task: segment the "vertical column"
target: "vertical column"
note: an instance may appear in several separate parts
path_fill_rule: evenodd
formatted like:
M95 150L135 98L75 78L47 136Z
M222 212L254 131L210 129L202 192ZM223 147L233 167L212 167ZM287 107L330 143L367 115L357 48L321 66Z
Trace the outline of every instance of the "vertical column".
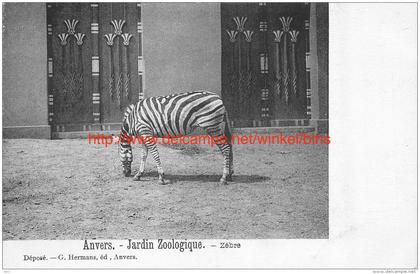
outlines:
M311 119L311 77L310 56L310 39L309 32L310 24L309 19L305 19L305 30L306 52L306 81L306 115L308 119Z
M141 101L144 97L144 73L145 75L144 69L143 48L143 37L142 14L142 7L140 3L137 3L137 19L138 45L138 69L139 87L138 96Z
M264 39L259 39L260 45L259 44L260 52L260 85L261 91L260 89L261 95L261 117L264 122L264 125L267 125L270 116L269 114L270 110L269 105L268 79L268 48L267 33L268 27L267 8L266 3L259 3L258 12L259 28L261 37ZM258 126L263 126L259 121Z
M100 85L99 78L100 75L99 54L99 7L97 3L89 5L91 6L91 24L92 46L92 58L91 62L92 72L92 93L93 113L93 117L94 123L101 123L101 111L100 107L101 101L101 95L99 89L99 83Z
M48 70L47 68L48 78L47 84L48 94L48 119L49 125L53 124L54 106L54 96L52 88L53 72L53 59L52 55L53 51L52 49L53 29L51 19L51 12L52 4L48 3L47 6L47 60L48 58L47 62Z
M317 19L316 13L317 3L311 3L310 6L309 36L310 52L309 65L310 63L310 89L311 87L310 101L311 105L310 106L311 118L317 125L317 121L319 118L319 104L318 81L318 64L317 41Z

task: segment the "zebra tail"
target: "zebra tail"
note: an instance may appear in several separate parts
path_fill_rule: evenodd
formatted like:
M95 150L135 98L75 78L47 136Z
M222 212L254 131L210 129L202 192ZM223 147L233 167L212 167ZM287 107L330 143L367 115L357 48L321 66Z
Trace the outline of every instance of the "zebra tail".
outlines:
M229 144L231 144L232 138L232 133L230 125L230 120L229 120L227 111L225 111L224 120L225 125L224 134L226 137Z

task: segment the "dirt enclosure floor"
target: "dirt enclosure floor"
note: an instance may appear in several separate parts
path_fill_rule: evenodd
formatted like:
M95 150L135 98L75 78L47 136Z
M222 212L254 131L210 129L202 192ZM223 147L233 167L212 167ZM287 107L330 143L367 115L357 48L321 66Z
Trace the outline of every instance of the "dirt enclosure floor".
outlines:
M150 154L147 161L145 178L138 182L123 176L116 145L106 148L101 145L89 145L87 140L43 140L21 139L22 140L3 140L3 240L31 239L140 239L173 238L186 239L305 238L328 238L328 145L235 145L234 150L234 181L227 185L218 184L222 171L222 157L217 148L207 145L159 146L162 163L170 183L159 186L154 162ZM135 146L133 172L137 172L139 160L139 149Z

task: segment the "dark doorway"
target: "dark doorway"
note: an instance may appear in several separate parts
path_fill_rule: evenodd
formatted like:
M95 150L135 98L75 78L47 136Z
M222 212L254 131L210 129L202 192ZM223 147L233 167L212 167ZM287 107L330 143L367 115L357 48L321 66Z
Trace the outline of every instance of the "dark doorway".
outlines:
M47 3L48 71L49 119L53 132L83 131L101 129L112 129L118 127L121 121L121 114L127 105L136 101L143 96L143 66L142 43L141 5L134 3L103 3L99 4L71 3Z
M307 92L310 88L310 82L307 73L307 57L309 53L309 4L295 3L221 3L222 31L222 95L229 112L231 119L236 127L269 126L286 126L303 125L308 123L307 106L311 97Z

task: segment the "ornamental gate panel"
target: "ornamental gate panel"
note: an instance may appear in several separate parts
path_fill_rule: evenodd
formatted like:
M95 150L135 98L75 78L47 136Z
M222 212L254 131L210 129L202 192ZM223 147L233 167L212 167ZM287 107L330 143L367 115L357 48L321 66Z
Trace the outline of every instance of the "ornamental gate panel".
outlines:
M135 3L47 3L48 86L49 122L54 132L97 130L108 130L120 128L121 118L126 106L137 101L144 96L144 70L142 41L141 4Z
M241 127L306 125L311 117L310 100L310 71L308 60L310 50L309 45L309 4L301 3L221 3L222 31L222 96L234 125Z

